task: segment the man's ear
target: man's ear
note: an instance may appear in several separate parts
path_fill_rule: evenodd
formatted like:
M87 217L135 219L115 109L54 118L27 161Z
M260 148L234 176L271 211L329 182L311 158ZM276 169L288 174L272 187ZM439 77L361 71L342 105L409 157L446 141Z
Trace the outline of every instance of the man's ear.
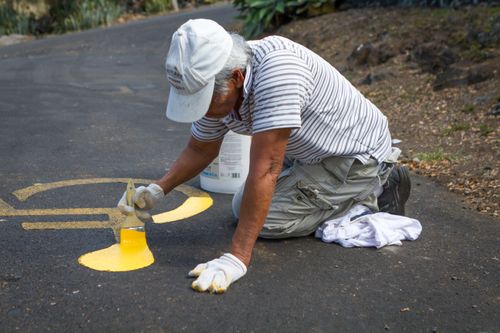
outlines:
M239 88L243 87L245 77L241 70L239 69L235 69L232 74L232 78L234 81L237 88Z

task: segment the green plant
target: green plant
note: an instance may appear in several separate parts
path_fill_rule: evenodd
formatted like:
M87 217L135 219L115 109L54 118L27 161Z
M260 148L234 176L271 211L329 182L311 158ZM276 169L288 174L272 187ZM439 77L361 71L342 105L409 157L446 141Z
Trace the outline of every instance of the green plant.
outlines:
M470 130L471 126L469 124L463 123L458 123L454 122L456 123L452 123L448 128L444 130L444 135L449 135L453 133L454 132L462 131L466 131Z
M293 19L307 15L309 11L317 10L333 1L326 0L235 0L234 5L240 12L238 18L244 20L244 28L243 35L247 38L251 38L271 29L275 28Z
M26 14L16 12L13 8L9 6L5 3L0 3L0 35L19 34L26 34L30 33L31 22L31 18Z
M169 0L147 0L144 5L144 9L146 13L151 14L166 11L170 9L171 9L171 1Z
M67 11L70 13L63 19L58 21L58 26L56 30L63 32L65 31L78 30L82 30L97 27L101 25L109 25L119 17L123 13L123 9L121 6L110 0L84 0L75 4L68 3L68 4L62 6L61 11L63 12Z
M437 150L429 152L424 152L416 154L416 156L419 160L424 161L434 161L451 160L456 159L451 156L451 155L447 153L441 148L437 149Z
M493 129L487 125L485 124L481 124L480 126L479 124L480 136L486 136L492 132L493 132Z
M463 113L468 113L466 114L473 113L475 109L475 106L471 104L466 104L462 110Z

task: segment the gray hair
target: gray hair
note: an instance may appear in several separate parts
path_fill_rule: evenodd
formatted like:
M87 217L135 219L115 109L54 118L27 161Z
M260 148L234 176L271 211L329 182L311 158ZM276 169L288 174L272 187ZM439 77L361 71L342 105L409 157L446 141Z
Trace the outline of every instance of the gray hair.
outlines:
M227 93L227 84L231 77L235 69L240 69L244 74L247 66L251 58L252 52L250 47L244 38L240 35L236 33L230 33L233 42L233 46L230 54L228 59L226 63L222 69L215 77L215 85L214 92L218 93L223 95Z

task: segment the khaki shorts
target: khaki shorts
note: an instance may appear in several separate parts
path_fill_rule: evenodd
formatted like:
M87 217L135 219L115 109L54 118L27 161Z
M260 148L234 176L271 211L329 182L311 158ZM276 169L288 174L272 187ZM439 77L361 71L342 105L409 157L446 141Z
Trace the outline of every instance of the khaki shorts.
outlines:
M291 165L283 169L278 179L269 212L260 235L263 238L282 238L306 236L314 232L323 222L344 215L354 204L362 204L378 212L377 199L375 193L386 181L401 151L394 147L392 152L385 162L380 164L374 159L369 159L365 165L353 158L335 157L328 158L317 164L307 165L296 161ZM233 212L238 218L244 189L244 185L233 197Z

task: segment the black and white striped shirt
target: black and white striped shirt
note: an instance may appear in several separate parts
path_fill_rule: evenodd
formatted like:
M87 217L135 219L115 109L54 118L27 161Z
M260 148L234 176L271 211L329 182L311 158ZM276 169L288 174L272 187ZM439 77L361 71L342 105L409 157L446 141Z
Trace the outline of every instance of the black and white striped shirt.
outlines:
M240 108L222 119L203 118L192 124L192 135L203 142L219 139L230 129L237 133L249 135L273 129L284 128L292 128L285 156L308 164L317 163L323 159L332 156L354 157L365 163L371 156L381 163L391 151L391 140L386 117L331 65L319 56L305 47L279 36L271 36L258 41L249 41L253 55L245 76L243 102Z

